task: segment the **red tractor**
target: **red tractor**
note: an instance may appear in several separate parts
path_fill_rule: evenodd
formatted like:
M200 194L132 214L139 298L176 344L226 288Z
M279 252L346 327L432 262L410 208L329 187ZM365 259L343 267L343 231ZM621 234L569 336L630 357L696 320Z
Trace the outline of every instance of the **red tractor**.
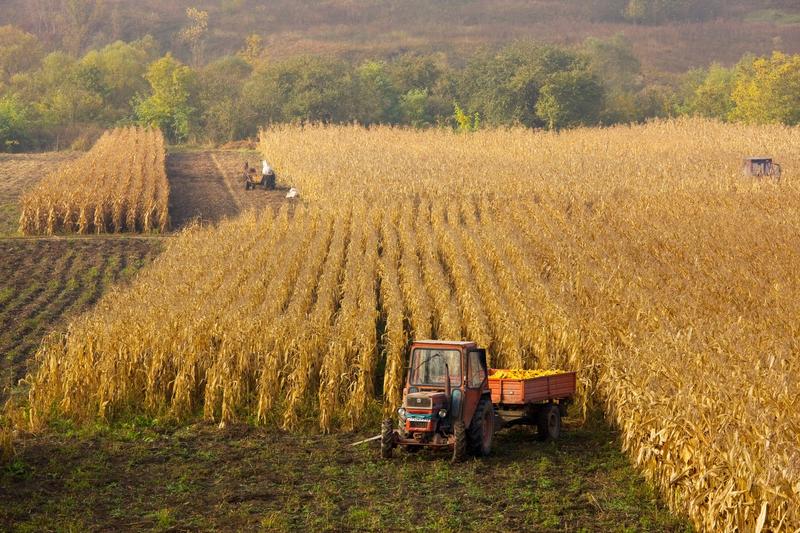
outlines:
M780 181L782 170L780 165L774 162L772 158L768 157L751 157L744 159L742 169L743 175L747 177L762 178L770 178L776 181Z
M574 372L559 373L528 379L498 379L491 376L495 371L488 368L485 350L473 342L455 341L417 341L410 347L410 364L403 396L403 405L398 409L399 427L395 429L390 419L384 420L381 433L381 456L390 459L394 449L399 446L413 453L424 447L452 451L452 461L457 462L467 459L468 455L485 456L491 452L493 437L496 427L523 424L537 425L542 438L557 439L560 433L562 417L575 392L576 376Z

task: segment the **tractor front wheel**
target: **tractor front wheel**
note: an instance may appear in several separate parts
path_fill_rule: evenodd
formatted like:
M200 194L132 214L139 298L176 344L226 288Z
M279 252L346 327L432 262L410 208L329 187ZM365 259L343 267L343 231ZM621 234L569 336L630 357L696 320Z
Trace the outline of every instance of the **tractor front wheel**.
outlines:
M552 404L548 404L541 409L538 415L537 426L538 431L537 436L540 440L556 440L560 437L561 427L561 415L558 405Z
M387 419L382 422L381 441L381 457L385 459L389 459L392 457L394 445L395 445L393 428L391 419Z
M480 402L474 415L469 430L469 437L472 453L479 457L490 455L494 431L494 411L491 401L487 398L483 398Z
M459 420L454 423L453 430L455 440L452 459L453 464L466 460L468 451L468 437L466 428L463 422Z

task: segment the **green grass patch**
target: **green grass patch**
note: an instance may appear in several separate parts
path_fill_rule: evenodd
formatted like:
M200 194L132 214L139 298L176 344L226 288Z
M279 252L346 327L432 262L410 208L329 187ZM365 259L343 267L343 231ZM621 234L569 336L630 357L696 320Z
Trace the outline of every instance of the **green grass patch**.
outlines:
M222 431L210 423L181 427L168 420L145 417L128 417L123 423L79 429L67 421L56 422L51 432L22 447L17 466L0 471L0 493L9 496L0 511L0 530L68 530L79 515L86 530L139 528L161 530L211 529L293 531L391 530L426 531L500 530L505 531L692 531L685 521L672 515L620 452L617 434L604 425L566 429L561 442L541 444L529 428L516 428L498 433L493 456L453 465L446 454L422 451L414 455L399 451L392 460L382 460L374 445L349 446L364 435L293 434L232 424Z

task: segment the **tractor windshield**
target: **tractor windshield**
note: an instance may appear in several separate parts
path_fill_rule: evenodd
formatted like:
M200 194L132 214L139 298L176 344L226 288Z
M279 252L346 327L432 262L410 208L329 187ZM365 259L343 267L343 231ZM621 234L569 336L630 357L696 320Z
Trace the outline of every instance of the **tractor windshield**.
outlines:
M411 384L415 385L445 387L445 376L449 370L450 385L457 387L461 382L461 355L459 350L418 348L414 350L411 365Z

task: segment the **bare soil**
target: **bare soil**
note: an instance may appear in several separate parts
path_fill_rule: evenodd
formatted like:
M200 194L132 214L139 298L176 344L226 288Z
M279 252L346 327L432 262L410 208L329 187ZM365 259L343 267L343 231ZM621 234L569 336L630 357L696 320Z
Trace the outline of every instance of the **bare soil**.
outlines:
M260 188L248 191L245 190L242 170L245 162L260 168L259 157L257 152L225 151L179 152L169 154L167 161L167 171L171 188L170 215L173 228L178 230L191 223L209 224L238 215L246 210L270 207L276 209L288 202L285 197L288 188L280 185L273 191L266 191Z
M85 310L95 303L105 290L113 284L128 281L136 271L151 261L161 248L161 239L97 237L89 238L0 239L0 402L10 389L27 371L28 365L42 338L50 332L63 327L68 319Z

